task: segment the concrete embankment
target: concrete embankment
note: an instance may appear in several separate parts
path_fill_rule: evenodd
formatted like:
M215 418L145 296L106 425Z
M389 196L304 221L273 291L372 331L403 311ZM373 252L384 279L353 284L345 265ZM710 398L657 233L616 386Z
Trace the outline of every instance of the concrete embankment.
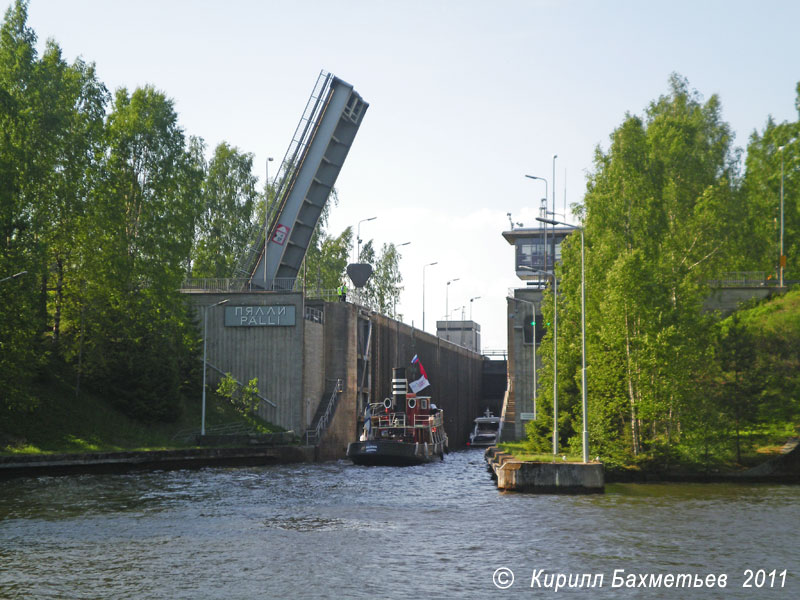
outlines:
M137 470L169 470L224 466L253 466L301 462L314 462L316 448L294 445L227 448L198 448L179 450L69 454L0 456L0 479L49 475L62 475L88 473L119 473Z
M601 469L604 482L611 483L737 483L800 484L800 443L791 446L787 452L768 460L756 467L740 471L691 472L687 471L657 471L617 469L606 471L601 463L529 463L517 460L513 456L494 447L487 449L485 456L490 471L497 480L499 489L548 493L591 493L591 490L577 489L573 490L567 489L576 483L574 477L579 474L579 481L585 481L592 485L598 475L593 470Z
M604 493L604 469L602 463L581 463L520 461L492 446L486 451L485 456L490 469L496 478L498 489L530 493L581 494Z

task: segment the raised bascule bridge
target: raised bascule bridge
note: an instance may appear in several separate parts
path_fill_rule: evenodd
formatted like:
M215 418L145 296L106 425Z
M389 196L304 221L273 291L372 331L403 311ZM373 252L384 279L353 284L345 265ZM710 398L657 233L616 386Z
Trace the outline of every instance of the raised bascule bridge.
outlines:
M445 426L453 447L459 447L467 438L473 419L484 409L481 388L484 358L476 352L390 319L356 302L325 302L324 294L304 292L297 279L314 232L369 106L348 82L323 70L319 75L276 176L273 202L264 222L251 227L250 243L239 259L232 277L225 279L189 279L182 287L197 307L204 338L208 390L214 390L221 375L229 373L242 385L257 377L260 402L258 412L261 417L292 432L308 444L316 447L319 459L343 457L348 443L356 439L362 410L373 398L381 399L390 391L391 367L405 365L416 353L425 365L438 405L445 410Z

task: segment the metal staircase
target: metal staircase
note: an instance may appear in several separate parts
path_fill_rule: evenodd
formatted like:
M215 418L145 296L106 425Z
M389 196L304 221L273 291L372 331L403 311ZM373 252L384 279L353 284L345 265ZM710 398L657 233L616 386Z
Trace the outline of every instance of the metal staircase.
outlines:
M306 430L305 439L306 445L318 445L335 412L339 396L343 391L343 384L342 379L337 379L330 393L326 393L319 405L316 412L310 428ZM328 398L327 402L324 401L326 396Z
M321 71L276 177L277 184L275 197L279 206L269 221L268 236L262 223L254 226L250 238L254 241L238 262L236 276L249 276L251 288L259 289L291 289L299 271L315 228L351 146L368 106L351 85L329 73Z

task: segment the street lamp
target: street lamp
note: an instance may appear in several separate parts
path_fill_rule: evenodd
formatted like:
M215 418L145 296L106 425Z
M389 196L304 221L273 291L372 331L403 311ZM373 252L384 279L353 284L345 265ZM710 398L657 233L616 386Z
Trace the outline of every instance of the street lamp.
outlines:
M269 239L270 206L269 199L269 178L268 174L269 170L269 162L273 161L273 157L268 157L265 164L266 166L265 177L266 175L265 192L265 230L264 253L264 281L265 289L269 289L267 282L267 251Z
M357 229L357 252L356 256L355 261L356 262L360 261L360 246L361 242L360 233L360 227L361 223L374 220L378 217L370 217L372 218L363 219L358 222Z
M433 262L427 264L423 266L423 277L422 290L423 294L422 301L422 330L425 331L425 269L429 266L433 266L438 264L438 262Z
M449 287L452 283L460 280L459 278L455 278L446 282L446 314L445 312L446 323L449 323ZM449 325L446 325L446 329L449 336Z
M208 309L227 303L230 299L226 299L211 305L207 305L203 306L204 312L203 346L203 377L202 400L201 434L201 437L205 435L206 396L206 381L207 331L207 319Z
M566 226L580 231L581 239L581 324L582 346L582 405L583 427L583 459L584 463L588 462L589 448L588 425L587 392L586 355L585 324L585 261L584 228L552 220L537 219L557 225Z
M479 296L475 297L473 297L469 299L470 305L470 321L472 321L472 305L473 301L482 298Z
M27 274L27 270L25 270L16 274L0 279L0 283L10 280L18 278L26 274Z

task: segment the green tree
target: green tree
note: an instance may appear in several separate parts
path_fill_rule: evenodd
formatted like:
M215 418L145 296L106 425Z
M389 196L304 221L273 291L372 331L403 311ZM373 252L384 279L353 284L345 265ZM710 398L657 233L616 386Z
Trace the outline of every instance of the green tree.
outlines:
M747 201L747 222L752 236L742 253L745 261L743 267L747 269L765 270L773 280L777 278L780 253L780 214L781 182L784 188L784 254L788 257L784 279L799 279L798 262L800 258L800 214L798 210L798 196L800 192L800 108L798 108L798 121L778 123L769 117L762 133L752 132L747 150L746 169L743 186ZM796 105L800 106L800 85L799 83ZM783 178L780 170L783 163Z
M37 198L31 184L42 169L37 157L37 146L42 137L38 132L44 115L33 113L31 96L37 89L35 34L27 25L27 2L18 1L6 11L0 34L0 245L0 279L27 270L26 276L0 283L0 403L9 407L26 405L25 388L40 361L37 349L38 335L42 328L40 293L43 270L43 255L34 226L37 220Z
M253 154L243 153L224 142L217 146L207 168L202 188L203 210L198 223L193 257L192 272L193 277L232 277L239 256L251 241L248 237L255 219L259 196L256 188L257 178L252 174Z
M391 317L396 317L396 306L402 287L402 276L399 270L399 264L400 254L394 244L384 244L381 249L380 254L376 253L373 240L369 240L361 249L359 261L373 266L373 273L363 291L363 299L381 313Z
M85 370L90 382L131 414L143 420L170 420L179 415L182 382L191 362L195 336L187 306L178 291L192 247L194 228L201 208L198 169L194 155L188 150L171 101L153 88L145 87L130 94L124 89L117 90L113 110L108 117L106 131L107 155L105 159L103 181L94 189L87 265L86 316L86 340L83 346Z
M741 226L745 212L736 169L738 154L732 149L730 128L721 118L721 104L715 95L704 103L680 76L672 75L669 93L650 104L643 118L630 115L612 135L608 153L597 149L594 172L589 177L583 209L586 242L587 328L590 406L599 417L590 430L592 446L604 455L624 459L672 452L680 438L682 419L706 390L698 383L709 355L711 332L709 318L700 311L707 289L704 282L729 266L748 236ZM580 238L576 234L563 244L559 291L559 338L577 339L576 323L580 320ZM559 428L565 437L581 430L577 405L580 392L579 344L559 341L559 405ZM547 379L552 383L552 353L546 337L542 345L545 364L541 380L543 395L553 397Z
M757 351L755 340L750 331L741 321L738 314L734 314L720 324L716 347L716 361L721 370L718 392L721 396L720 403L733 425L735 433L736 462L742 463L742 444L741 435L743 427L757 420L758 389L763 383L756 373L756 363Z
M25 280L0 289L0 296L14 292L12 298L0 300L0 336L4 341L0 361L0 387L21 399L24 382L49 354L39 345L43 331L52 330L52 341L59 342L63 310L67 302L74 302L82 259L79 248L86 215L87 196L98 172L98 158L102 151L103 123L107 92L96 76L94 67L80 60L67 65L56 42L48 41L41 59L35 49L36 35L27 25L27 3L18 1L8 10L0 32L0 120L3 134L0 138L0 226L4 242L0 258L0 272L27 270Z

